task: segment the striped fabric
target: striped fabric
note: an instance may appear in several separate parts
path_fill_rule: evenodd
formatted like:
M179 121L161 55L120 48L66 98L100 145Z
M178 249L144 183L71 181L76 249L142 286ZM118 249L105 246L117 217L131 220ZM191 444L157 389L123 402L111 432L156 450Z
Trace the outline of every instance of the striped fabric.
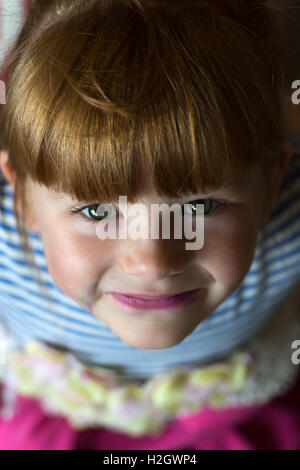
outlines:
M48 271L41 237L28 229L28 236L48 294L48 298L42 296L32 275L20 246L20 240L13 211L13 192L1 174L0 187L2 204L0 208L0 314L2 323L12 332L20 346L27 340L32 338L61 346L68 349L84 361L114 368L121 371L130 378L138 377L143 378L179 365L190 365L208 361L224 356L255 336L267 322L271 320L274 309L300 279L300 136L295 135L293 141L295 151L280 189L277 200L269 221L259 233L254 259L247 275L237 290L187 337L180 344L164 350L139 350L124 343L103 323L64 294L55 284ZM18 1L8 0L0 2L2 18L14 18L15 25L19 25L15 18L21 18L29 1ZM1 21L1 54L4 58L4 51L16 32L12 26Z

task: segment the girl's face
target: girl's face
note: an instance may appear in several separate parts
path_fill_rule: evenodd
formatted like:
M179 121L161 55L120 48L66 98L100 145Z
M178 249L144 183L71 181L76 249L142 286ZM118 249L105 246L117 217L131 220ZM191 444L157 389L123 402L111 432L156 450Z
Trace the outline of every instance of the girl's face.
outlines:
M213 204L204 219L204 244L201 250L185 250L186 239L130 239L99 239L96 234L97 223L93 223L91 212L86 209L81 213L71 213L72 208L85 206L79 201L75 201L65 194L57 193L29 180L28 192L31 214L30 223L26 221L30 229L41 234L49 271L56 285L68 296L107 325L112 331L126 343L134 347L144 349L159 349L171 347L184 339L237 288L247 273L252 261L256 244L258 225L265 220L273 201L270 191L263 191L262 174L253 173L246 176L241 186L225 190L218 190L209 194L210 199L227 201L230 205L224 207ZM121 305L108 291L141 294L164 295L196 289L201 288L198 299L190 304L170 309L136 310ZM148 182L141 202L149 207L153 203L159 204L167 201L159 198L153 190L152 182ZM182 204L199 199L207 198L206 194L199 194L184 200L168 202ZM279 177L273 184L273 197L280 181Z
M230 191L215 191L211 199L229 201L227 207L213 205L211 211L204 219L204 244L201 250L185 250L186 239L123 239L99 239L96 234L96 226L91 217L91 213L85 208L81 215L70 212L74 207L81 207L85 204L73 200L66 195L53 192L30 181L30 198L33 217L32 228L41 234L49 271L58 287L67 295L106 324L112 331L126 343L134 347L144 349L158 349L171 347L184 339L238 287L248 271L252 261L256 244L258 225L261 222L264 206L257 175L252 174L244 181L243 185ZM191 290L201 288L198 299L191 304L169 309L138 310L122 306L108 291L126 293L163 295ZM142 202L149 207L151 203L163 203L149 184ZM182 201L173 201L183 203L208 197L201 194Z

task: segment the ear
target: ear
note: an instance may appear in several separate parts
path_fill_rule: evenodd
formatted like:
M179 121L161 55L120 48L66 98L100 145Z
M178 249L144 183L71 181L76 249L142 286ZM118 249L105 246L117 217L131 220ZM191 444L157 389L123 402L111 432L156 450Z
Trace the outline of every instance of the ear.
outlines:
M278 161L270 174L264 176L264 199L262 203L260 218L259 223L266 223L269 218L276 199L277 194L282 181L286 170L293 152L291 144L289 142L285 143L279 156Z
M9 158L8 151L4 150L0 150L0 167L3 174L7 181L14 187L15 185L15 176L12 168L9 162Z
M4 150L0 150L0 167L3 174L6 180L10 183L13 188L15 188L15 182L16 180L14 171L11 166L9 162L9 156L8 151ZM21 214L23 218L24 222L29 229L35 232L39 232L37 223L32 213L28 209L28 204L26 207L26 217L24 217L22 205L20 200L18 199L17 203L17 207L19 214Z

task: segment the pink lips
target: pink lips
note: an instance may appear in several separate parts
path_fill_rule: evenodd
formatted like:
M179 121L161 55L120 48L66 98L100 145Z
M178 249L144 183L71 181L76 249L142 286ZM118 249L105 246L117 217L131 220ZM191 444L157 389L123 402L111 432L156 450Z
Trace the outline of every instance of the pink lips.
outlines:
M190 303L194 301L198 298L201 289L197 289L173 296L157 298L159 297L137 295L135 296L129 296L124 294L120 294L115 292L110 292L116 300L122 304L122 305L132 307L132 308L141 310L142 309L148 310L155 309L166 309L178 307Z

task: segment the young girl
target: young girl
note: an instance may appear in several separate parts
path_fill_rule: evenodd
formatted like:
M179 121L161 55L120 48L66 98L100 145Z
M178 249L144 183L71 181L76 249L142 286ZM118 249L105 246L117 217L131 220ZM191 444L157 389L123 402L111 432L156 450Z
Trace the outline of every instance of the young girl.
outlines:
M298 296L300 256L299 152L289 150L300 142L296 134L288 143L280 99L284 85L280 61L278 10L265 1L175 0L37 0L32 3L24 25L1 73L6 82L6 104L1 106L1 172L0 302L2 343L0 449L300 449L300 419L297 347L300 331ZM127 196L128 206L177 203L188 208L185 220L199 217L194 208L196 203L204 204L204 246L199 250L185 250L185 238L99 239L96 228L106 220L98 211L101 204L113 204L118 227L129 222L123 208L117 206L119 195Z

